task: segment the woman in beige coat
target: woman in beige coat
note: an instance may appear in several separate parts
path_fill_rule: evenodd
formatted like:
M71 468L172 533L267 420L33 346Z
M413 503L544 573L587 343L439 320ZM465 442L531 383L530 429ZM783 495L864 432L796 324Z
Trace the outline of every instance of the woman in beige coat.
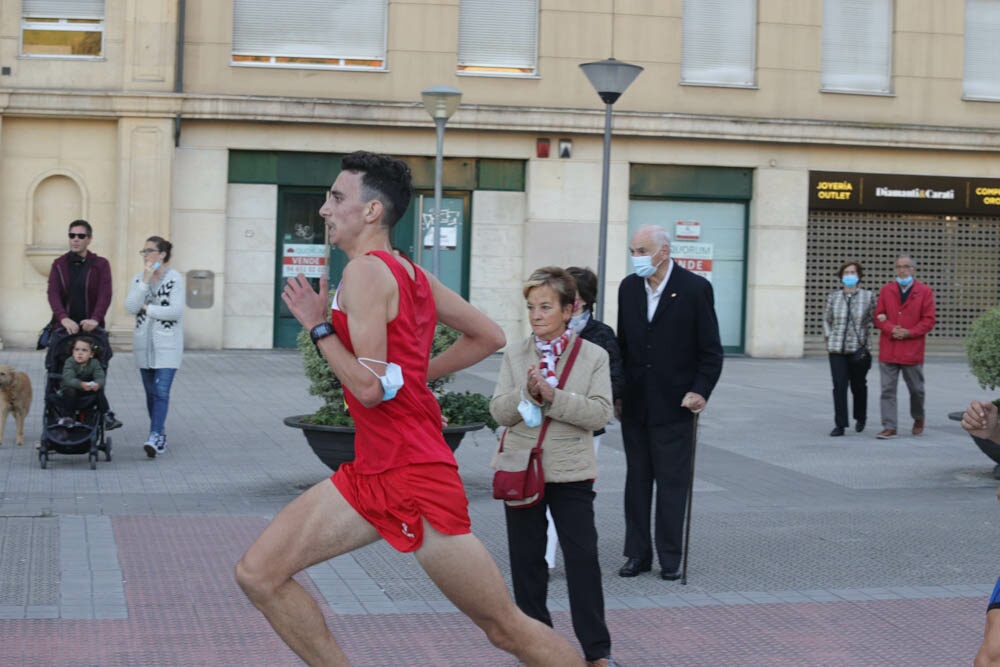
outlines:
M604 616L604 604L593 503L596 468L592 432L606 424L613 410L608 355L603 348L581 339L581 347L563 388L555 388L578 338L568 328L577 288L571 275L557 266L535 270L523 288L533 335L509 345L504 355L499 381L490 404L491 415L504 427L503 446L505 451L529 450L536 445L544 419L551 419L544 438L542 460L546 484L543 501L531 507L505 507L514 596L519 607L528 615L551 626L552 622L546 603L549 570L545 559L547 508L551 510L564 557L573 629L589 663L602 667L615 664L611 656L611 642Z

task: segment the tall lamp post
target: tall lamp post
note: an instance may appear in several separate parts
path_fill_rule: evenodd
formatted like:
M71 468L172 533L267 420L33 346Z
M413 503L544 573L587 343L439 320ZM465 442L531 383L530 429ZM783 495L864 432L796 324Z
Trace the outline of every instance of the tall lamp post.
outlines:
M434 120L436 127L437 141L435 171L435 197L432 265L432 272L435 276L440 277L440 246L443 167L443 150L444 130L447 122L457 109L460 103L462 93L457 89L446 86L435 86L424 90L421 94L425 109ZM420 222L420 243L423 243L422 220Z
M580 64L580 67L606 106L605 113L605 125L603 151L603 162L598 255L598 292L596 304L596 318L603 321L607 243L609 174L612 119L612 109L613 105L642 71L643 67L610 58L605 60Z

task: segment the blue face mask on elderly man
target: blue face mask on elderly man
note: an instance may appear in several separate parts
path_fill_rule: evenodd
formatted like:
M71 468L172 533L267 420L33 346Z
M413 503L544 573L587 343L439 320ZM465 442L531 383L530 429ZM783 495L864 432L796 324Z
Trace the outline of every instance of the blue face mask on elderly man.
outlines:
M642 278L647 278L653 275L661 264L663 260L654 265L652 263L652 256L632 256L631 258L633 269L636 275Z

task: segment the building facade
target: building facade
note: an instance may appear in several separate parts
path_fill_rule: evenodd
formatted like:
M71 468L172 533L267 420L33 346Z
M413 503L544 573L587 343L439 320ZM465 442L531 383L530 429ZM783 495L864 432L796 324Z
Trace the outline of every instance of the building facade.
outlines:
M931 346L955 350L974 316L997 303L1000 292L1000 73L1000 3L996 0L661 0L365 0L140 0L13 0L0 7L0 342L29 346L50 314L44 292L50 263L65 250L68 221L85 217L96 229L91 249L111 260L116 290L108 320L115 340L127 345L132 322L123 307L126 283L142 266L137 252L150 234L165 236L175 244L173 265L188 277L187 345L202 348L267 348L290 345L296 329L278 296L283 276L295 272L340 274L336 252L327 259L318 209L338 169L338 156L362 148L405 158L413 170L418 194L393 236L395 245L428 266L432 251L435 127L420 101L421 90L444 84L462 90L462 105L446 125L441 254L442 278L518 338L528 332L520 281L543 264L597 266L605 108L578 65L612 56L645 68L615 106L610 168L605 320L615 324L618 282L628 272L627 239L643 223L665 224L675 235L674 256L713 281L725 349L754 356L793 357L818 348L822 299L836 284L834 272L845 258L864 262L870 289L890 279L896 253L913 254L921 278L939 293L939 322Z

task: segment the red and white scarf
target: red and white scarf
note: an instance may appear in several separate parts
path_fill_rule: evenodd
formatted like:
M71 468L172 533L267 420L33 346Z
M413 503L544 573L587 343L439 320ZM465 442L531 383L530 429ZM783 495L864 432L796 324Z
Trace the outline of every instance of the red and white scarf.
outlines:
M555 372L557 360L568 345L573 332L568 328L561 336L549 342L544 341L536 336L534 338L536 346L541 353L542 357L538 368L552 388L556 388L559 382Z

